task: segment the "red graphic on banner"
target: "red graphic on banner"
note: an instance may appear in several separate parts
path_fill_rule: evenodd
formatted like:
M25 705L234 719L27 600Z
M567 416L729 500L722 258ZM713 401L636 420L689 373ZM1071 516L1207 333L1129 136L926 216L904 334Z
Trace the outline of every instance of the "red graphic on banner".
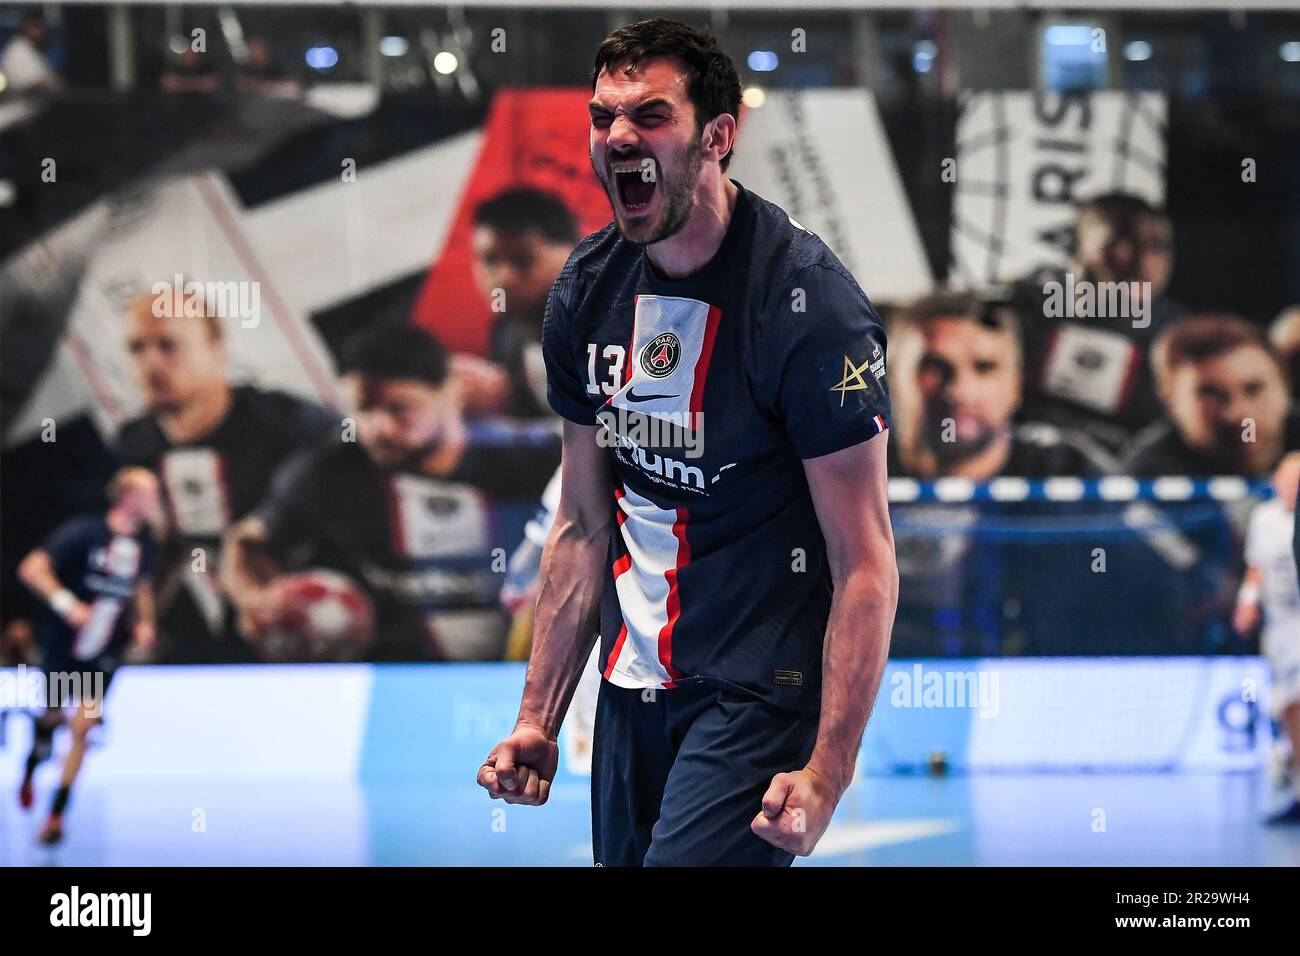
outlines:
M428 275L414 307L413 321L435 333L452 350L486 354L489 342L489 328L494 315L474 283L471 241L473 211L480 202L509 187L530 186L552 192L565 201L578 222L580 236L602 229L612 218L610 206L590 167L588 103L591 91L583 88L532 88L500 90L495 96L486 121L484 138L476 166L463 193L446 243Z

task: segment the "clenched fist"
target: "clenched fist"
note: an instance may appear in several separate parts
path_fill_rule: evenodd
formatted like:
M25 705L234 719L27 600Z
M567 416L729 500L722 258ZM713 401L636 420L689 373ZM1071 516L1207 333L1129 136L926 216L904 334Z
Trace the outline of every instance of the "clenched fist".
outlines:
M487 790L493 799L502 799L511 804L542 806L548 799L550 788L558 767L559 753L556 739L531 726L520 724L510 736L498 744L489 754L477 775L477 783Z
M751 823L752 832L774 846L799 856L809 856L829 824L840 794L828 781L809 768L798 771L776 774L762 800L762 808Z

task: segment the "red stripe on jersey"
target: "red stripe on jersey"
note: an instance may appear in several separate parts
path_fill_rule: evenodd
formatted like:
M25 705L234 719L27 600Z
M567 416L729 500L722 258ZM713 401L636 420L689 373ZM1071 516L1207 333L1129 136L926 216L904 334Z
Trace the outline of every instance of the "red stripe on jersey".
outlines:
M616 506L615 510L617 525L621 528L627 519L627 514L622 507L618 504L625 496L624 490L619 486L615 486L614 491L614 496L616 500Z
M660 633L658 650L660 662L673 680L684 675L672 665L672 634L681 610L678 577L679 569L690 562L690 549L685 532L688 517L686 509L679 507L673 527L673 533L679 543L674 567L664 573L669 589L666 601L667 621ZM668 688L675 686L671 680L663 685Z
M707 313L705 330L702 340L700 353L694 371L694 381L688 410L693 416L702 411L702 405L704 389L721 313L718 307L711 305ZM696 419L691 417L692 428L696 427Z
M101 645L95 649L95 653L102 652L116 628L119 620L126 607L124 602L105 597L96 597L92 603L92 607L97 607L102 602L113 602L117 608L109 619L98 622L97 635L103 635ZM116 560L113 552L115 548L120 551L122 546L119 542L135 543L130 539L114 534L106 548L105 567L109 574L115 573ZM72 645L72 654L77 657L87 656L85 632L87 628L83 627L74 634ZM128 574L124 575L133 579L139 574L144 550L136 546L133 564Z
M627 636L627 628L625 622L621 628L610 655L603 675L605 679L610 679L614 668L622 649Z
M605 679L609 678L618 659L627 636L627 628L625 622L621 628L607 663L604 673ZM632 565L632 560L630 552L626 552L613 563L613 575L615 579L630 570ZM620 486L615 486L613 490L616 501L616 518L620 528L627 518L626 513L617 504L626 495Z

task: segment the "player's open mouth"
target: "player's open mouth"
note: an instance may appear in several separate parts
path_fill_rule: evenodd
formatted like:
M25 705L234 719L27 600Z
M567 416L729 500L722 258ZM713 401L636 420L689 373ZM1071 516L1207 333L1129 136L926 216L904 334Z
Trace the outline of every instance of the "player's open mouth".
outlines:
M646 167L642 159L616 162L611 167L620 203L627 212L635 213L646 209L652 200L657 186L657 179L647 179L644 173Z

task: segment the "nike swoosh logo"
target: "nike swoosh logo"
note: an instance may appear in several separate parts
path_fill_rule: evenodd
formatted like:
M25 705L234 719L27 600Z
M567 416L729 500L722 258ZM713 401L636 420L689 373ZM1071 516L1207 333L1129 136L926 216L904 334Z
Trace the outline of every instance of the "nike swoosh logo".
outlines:
M633 390L629 390L626 395L627 400L634 403L654 400L658 399L675 398L679 396L675 394L644 394L638 395Z

